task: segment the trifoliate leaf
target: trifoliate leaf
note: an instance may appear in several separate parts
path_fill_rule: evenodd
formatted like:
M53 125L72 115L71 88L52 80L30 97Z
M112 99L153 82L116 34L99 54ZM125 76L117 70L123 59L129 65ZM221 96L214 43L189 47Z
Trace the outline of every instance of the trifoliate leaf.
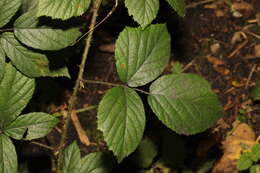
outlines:
M114 164L113 159L110 155L100 152L95 152L97 153L92 153L87 155L81 159L81 165L80 169L78 173L110 173L111 170L113 165Z
M23 0L1 0L0 3L0 28L4 26L4 25L8 23L18 10L21 4L21 1Z
M23 43L28 46L36 49L47 50L59 50L71 45L81 34L81 33L78 28L73 28L64 30L60 29L56 29L47 27L40 26L42 27L37 26L39 20L36 16L36 10L32 10L20 16L15 22L14 25L15 26L14 31L15 36Z
M159 8L159 0L125 0L125 4L128 10L129 15L132 15L135 21L139 23L143 28L151 23L152 21L156 16L158 12Z
M3 78L0 84L0 128L3 128L15 119L22 111L26 105L27 105L33 94L35 86L35 82L34 79L29 78L23 75L18 71L10 64L6 64L5 69L5 73Z
M170 55L170 36L167 30L166 25L162 24L158 24L156 25L152 25L143 30L140 28L133 28L127 27L120 33L119 37L116 42L115 56L116 60L116 65L118 73L120 78L123 82L127 82L129 86L133 87L140 86L144 85L153 80L160 75L163 71L165 67L168 62Z
M90 4L91 0L39 0L39 3L37 16L49 16L54 19L60 19L65 20L75 16L79 16L83 14L88 8Z
M4 75L5 69L5 53L1 47L0 48L0 83Z
M210 86L206 80L199 76L194 74L181 74L177 75L167 75L160 78L153 83L150 87L150 91L151 95L148 96L148 102L151 107L153 111L162 122L168 127L177 133L189 135L190 134L195 134L203 131L212 126L215 122L222 114L222 108L215 93L210 89Z
M260 100L260 80L259 78L256 82L256 83L255 87L251 90L251 95L254 100Z
M78 173L80 165L81 165L80 154L80 150L75 140L73 143L68 146L68 147L64 149L63 153L62 168L62 173Z
M98 128L103 132L104 138L110 150L116 155L119 162L123 161L123 158L127 156L136 149L141 140L144 131L145 121L145 116L143 104L139 96L133 89L120 87L114 87L106 92L105 96L102 99L98 107L98 116L97 114L98 122Z
M185 7L185 3L184 0L166 0L177 13L178 15L184 17L185 15L185 11L186 11Z
M60 67L56 69L52 69L50 66L49 60L47 58L44 54L37 53L30 50L26 48L17 41L14 36L13 33L7 32L0 37L0 42L2 47L6 54L11 60L12 64L25 75L31 77L41 77L46 76L55 77L64 76L69 77L68 71L66 67Z
M18 166L17 165L17 156L14 145L13 144L9 137L3 134L0 134L0 172L3 173L17 173Z
M18 140L22 139L26 131L26 137L25 135L24 140L30 140L40 138L46 136L59 121L58 119L53 116L46 113L38 112L32 112L34 113L25 114L20 116L14 121L4 129L4 133L9 136L13 138Z

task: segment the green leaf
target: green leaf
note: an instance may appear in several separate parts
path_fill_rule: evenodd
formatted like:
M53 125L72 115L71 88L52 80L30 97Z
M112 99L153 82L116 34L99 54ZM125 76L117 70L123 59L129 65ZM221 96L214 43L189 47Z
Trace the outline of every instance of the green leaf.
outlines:
M1 0L0 3L0 28L7 24L15 14L18 10L21 4L21 0Z
M98 116L97 114L98 122L98 128L103 132L104 138L110 150L112 150L117 157L118 161L121 162L123 158L127 156L136 149L141 140L144 131L145 121L145 114L143 104L139 96L133 89L120 87L115 87L107 91L107 92L102 99L98 107Z
M39 4L37 16L49 16L54 19L60 19L65 20L75 16L79 16L83 14L88 8L90 4L91 0L39 0Z
M14 121L4 129L4 133L9 136L15 139L22 139L25 133L26 132L27 132L25 137L23 138L26 140L30 140L40 138L46 136L59 121L58 119L53 116L46 113L38 112L32 112L34 113L25 114L20 116Z
M125 4L128 10L129 15L132 15L135 21L139 23L143 28L151 23L156 16L158 12L159 8L159 0L125 0Z
M28 46L36 49L47 50L58 50L66 47L69 46L76 41L76 40L81 34L81 33L78 28L73 28L65 30L46 27L41 27L37 26L37 25L39 21L37 17L36 16L36 10L32 10L24 14L18 18L15 22L14 27L15 25L14 32L15 36L23 43Z
M260 173L260 165L258 164L254 165L250 168L250 173Z
M184 0L166 0L177 13L178 15L184 17L185 15L186 10L185 8L185 4Z
M174 63L171 70L172 74L179 74L183 72L183 64L179 63L181 62L177 62L175 63Z
M168 62L170 55L170 36L168 32L165 24L155 24L157 25L152 25L143 30L140 28L133 28L127 27L120 33L119 37L116 42L115 56L116 60L116 65L118 73L120 78L123 82L127 82L129 86L133 87L140 86L144 85L150 82L160 75L163 71Z
M132 158L131 158L138 167L143 168L147 168L152 164L153 160L157 154L158 153L157 148L153 141L151 139L147 138L143 140L142 141L139 145L137 149L132 156Z
M260 143L257 144L252 147L252 152L256 157L259 161L260 159Z
M251 90L251 97L255 100L260 100L260 80L259 78L256 82L256 86Z
M4 50L0 47L0 83L4 75L5 69L5 54Z
M168 127L174 131L180 134L186 134L186 135L199 133L205 130L213 125L217 119L221 116L222 112L222 107L219 102L215 93L211 90L210 86L206 80L199 76L194 74L181 74L177 75L166 75L153 82L150 87L150 91L151 95L148 96L148 102L151 107L153 111L162 122Z
M35 82L34 79L29 78L23 75L18 71L10 64L6 64L5 69L5 73L3 78L0 84L0 128L3 128L16 118L22 111L26 105L27 105L33 94L35 86Z
M46 76L55 77L64 76L69 77L68 71L66 67L60 67L56 69L51 69L49 61L45 55L43 54L37 53L30 50L21 45L15 38L13 34L14 33L6 32L0 37L0 42L3 49L8 57L10 58L13 65L24 74L30 77L41 77Z
M80 158L80 151L78 146L75 140L73 143L68 146L68 147L64 149L63 154L62 169L62 173L78 173L81 161Z
M108 173L111 171L113 164L114 164L113 159L110 155L100 152L95 152L97 153L92 153L87 155L81 159L81 165L80 169L78 173Z
M250 168L252 166L253 162L250 158L251 157L245 156L247 155L242 154L239 159L237 164L237 168L239 171L246 170Z
M9 137L5 136L4 134L0 134L0 172L3 173L17 173L18 166L17 165L17 157L14 145L13 144Z
M38 5L38 0L22 0L22 8L21 8L23 13L28 11L31 10L36 9Z

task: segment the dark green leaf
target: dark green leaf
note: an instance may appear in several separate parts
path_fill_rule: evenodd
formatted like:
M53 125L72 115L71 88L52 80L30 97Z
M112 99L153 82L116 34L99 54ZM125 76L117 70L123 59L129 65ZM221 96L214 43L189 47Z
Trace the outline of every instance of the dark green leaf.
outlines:
M91 0L39 0L38 15L37 13L38 18L40 16L49 16L54 19L60 19L65 20L75 16L79 16L83 14L88 8L90 4Z
M186 12L185 8L185 4L184 0L166 0L171 6L178 14L180 16L184 17L185 15L185 10Z
M0 134L0 172L3 173L17 173L17 157L14 145L13 144L9 137L5 136L4 134Z
M252 152L256 157L259 161L260 159L260 143L257 144L252 147Z
M63 152L62 170L62 173L77 173L79 172L79 168L81 164L80 155L80 151L78 146L75 140L74 142L67 147Z
M254 100L260 100L260 80L259 78L256 82L256 86L252 89L251 93L251 97L252 96Z
M140 28L133 28L127 27L120 33L119 37L116 42L115 56L116 60L116 65L118 73L120 78L123 82L127 82L129 86L135 87L144 85L153 80L160 75L163 71L168 62L170 55L170 36L167 30L166 25L162 24L158 24L156 25L152 25L143 30Z
M37 25L39 21L37 17L36 16L36 10L32 10L24 14L18 18L15 22L14 27L15 25L14 32L15 36L23 43L26 45L36 49L47 50L58 50L66 47L72 44L81 34L81 33L78 28L73 28L65 30L46 27L38 27Z
M239 159L237 164L237 168L239 171L246 170L250 168L252 166L253 162L248 156L242 154Z
M107 143L108 147L112 150L117 157L118 161L121 162L123 158L127 156L136 149L141 140L143 134L145 123L145 116L143 104L139 96L133 89L120 87L115 87L107 91L107 92L102 99L99 105L98 110L98 128L103 132L104 138Z
M222 114L222 108L215 93L211 90L210 86L206 80L199 76L194 74L180 74L178 75L166 75L160 78L153 83L150 87L150 91L151 95L148 96L148 101L153 111L162 122L168 127L177 133L189 135L190 134L195 134L203 131L212 126L216 121Z
M80 171L77 173L110 173L111 170L114 162L112 157L109 155L104 153L98 152L94 153L92 153L87 155L81 159L81 164Z
M5 69L5 53L1 47L0 48L0 83L4 75Z
M149 25L156 16L158 12L159 8L159 0L125 0L125 4L128 10L129 15L132 15L135 21L139 23L142 27Z
M32 96L34 91L35 86L35 82L34 79L29 78L23 75L18 71L10 64L6 64L5 69L5 73L3 78L0 84L0 128L4 128L6 126L17 117L28 103Z
M10 33L4 33L0 39L0 42L2 47L6 54L11 60L13 65L19 70L26 75L30 77L37 77L48 76L55 77L64 76L69 77L68 71L66 67L61 67L57 69L51 69L48 58L43 54L37 53L30 50L26 48L17 41L12 33L8 32Z
M0 28L4 26L4 25L8 23L18 10L21 4L21 0L0 0Z
M59 120L53 116L46 113L38 112L32 112L34 113L25 114L20 116L14 121L4 129L4 133L9 136L15 139L22 139L25 134L25 132L27 132L26 136L23 138L26 140L30 140L39 138L43 137L49 133L52 129L58 122Z

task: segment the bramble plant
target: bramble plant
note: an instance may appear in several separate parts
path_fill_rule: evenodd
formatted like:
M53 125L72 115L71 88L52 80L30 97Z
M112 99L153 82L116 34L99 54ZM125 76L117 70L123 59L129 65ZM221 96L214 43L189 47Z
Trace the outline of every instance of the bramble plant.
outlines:
M79 0L75 1L67 0L60 1L46 0L5 0L0 2L0 27L7 26L20 8L23 14L14 20L13 28L1 28L0 33L0 168L0 173L16 173L18 168L16 152L10 138L21 140L31 140L43 137L49 133L59 120L53 116L46 113L36 112L20 115L32 96L34 91L36 77L70 77L67 68L63 63L54 65L48 53L62 49L76 43L81 34L79 26L70 26L66 28L63 24L70 18L80 16L92 5L92 16L78 75L68 107L67 116L64 122L64 127L57 153L57 173L88 173L97 171L102 172L109 172L112 166L112 159L104 153L93 153L81 158L79 148L75 141L65 148L67 134L72 112L76 101L79 88L85 83L92 82L83 79L84 69L94 31L97 26L103 22L96 24L98 13L102 0ZM222 114L222 108L215 93L211 89L209 83L199 75L183 73L179 65L173 74L161 75L169 60L171 49L171 37L167 30L166 24L151 24L157 15L159 8L159 0L125 0L124 3L129 13L140 26L135 28L126 26L124 30L120 33L116 41L115 57L116 61L116 68L120 79L126 85L116 84L107 91L99 104L97 113L98 129L102 131L108 147L120 162L137 148L141 141L144 131L146 121L143 103L137 91L147 94L148 103L156 116L166 126L177 133L188 135L200 133L211 127ZM183 0L166 0L173 9L181 16L185 16L185 4ZM135 88L151 83L149 92ZM49 17L51 25L40 21ZM117 2L105 19L116 9ZM105 82L96 82L104 85Z

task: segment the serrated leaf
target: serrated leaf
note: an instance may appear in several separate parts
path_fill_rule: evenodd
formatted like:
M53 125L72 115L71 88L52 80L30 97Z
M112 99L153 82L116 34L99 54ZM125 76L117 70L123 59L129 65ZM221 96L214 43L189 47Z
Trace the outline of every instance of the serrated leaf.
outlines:
M64 76L69 77L68 71L66 67L60 67L56 69L51 69L49 61L45 55L43 54L37 53L30 50L26 48L17 41L14 36L13 33L7 32L1 35L0 39L1 47L2 47L6 54L11 60L12 64L25 75L31 77L42 77L46 76L55 77Z
M185 1L183 0L166 0L177 13L178 15L184 17L185 15L186 10L185 7Z
M91 0L54 0L39 0L39 3L37 16L48 16L54 19L60 19L65 20L75 16L79 16L83 14L88 8L90 4Z
M14 31L15 36L23 43L28 46L36 49L47 50L59 50L71 45L81 34L81 33L78 28L71 28L66 30L58 29L51 28L42 26L41 27L37 26L39 20L36 16L36 10L32 10L20 16L15 22L14 25L15 26Z
M78 173L110 173L111 170L113 165L114 164L113 159L110 155L100 152L95 152L97 153L92 153L87 155L81 159L81 165L80 169Z
M18 166L17 165L17 156L14 145L13 144L9 137L3 134L0 134L0 172L3 173L17 173Z
M35 82L34 79L29 78L23 75L18 71L10 64L6 64L5 69L5 73L3 78L0 84L0 128L3 128L16 118L22 111L26 105L27 105L33 94L35 86Z
M114 87L106 92L105 96L102 99L98 107L98 116L97 114L98 122L98 128L103 132L104 138L110 150L116 155L119 162L123 161L123 158L127 156L136 149L141 140L143 134L145 123L145 116L143 104L139 96L133 89L120 87Z
M0 48L0 83L4 75L5 69L5 53L1 47Z
M162 122L168 127L174 131L180 134L186 134L186 135L199 133L205 130L213 125L217 119L221 116L222 112L222 108L218 100L216 95L210 88L210 86L206 80L199 76L194 74L180 74L178 75L166 75L160 78L153 83L150 87L150 93L151 93L148 97L148 102L151 107L153 111Z
M40 112L32 112L34 113L30 113L19 116L18 118L5 128L4 129L4 133L9 136L13 138L18 140L22 139L26 131L26 137L25 135L24 140L30 140L40 138L46 136L59 121L58 119L53 116L46 113Z
M255 100L260 100L260 80L259 78L256 82L256 83L255 87L251 90L251 94L250 92L252 98Z
M168 62L170 55L170 36L168 32L165 24L155 24L157 25L152 25L143 30L140 28L133 28L127 27L120 33L119 37L116 42L115 56L116 60L116 65L118 73L120 78L123 82L127 82L129 86L133 87L140 86L144 85L153 80L160 75L163 71L165 67Z
M1 0L0 3L0 28L7 24L15 14L18 10L21 4L21 0Z
M159 0L125 0L125 4L128 10L129 15L132 15L135 21L139 23L143 28L151 23L156 16L158 12L159 8Z
M78 173L81 161L80 158L80 151L78 146L75 140L74 142L64 149L63 154L62 169L62 173Z
M253 162L248 156L242 154L239 159L237 164L237 168L239 171L246 170L250 168L252 166Z

